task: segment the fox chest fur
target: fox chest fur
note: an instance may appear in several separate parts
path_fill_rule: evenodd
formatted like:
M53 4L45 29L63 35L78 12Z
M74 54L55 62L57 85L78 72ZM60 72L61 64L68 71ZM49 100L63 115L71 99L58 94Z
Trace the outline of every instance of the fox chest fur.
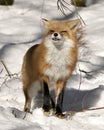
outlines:
M63 79L69 77L69 76L73 70L73 68L75 65L76 59L75 54L73 55L74 46L72 41L68 39L64 44L62 48L58 49L60 48L56 48L49 40L45 45L47 49L47 54L45 63L50 65L50 67L45 70L44 75L49 77L50 80L54 80L55 81Z

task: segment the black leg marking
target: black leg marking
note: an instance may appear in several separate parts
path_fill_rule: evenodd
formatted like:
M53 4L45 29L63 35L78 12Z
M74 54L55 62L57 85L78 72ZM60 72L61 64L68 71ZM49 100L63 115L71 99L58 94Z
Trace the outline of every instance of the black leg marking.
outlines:
M50 96L48 86L46 82L43 82L43 109L46 113L47 112L49 111L51 107L50 106Z
M50 94L51 104L51 108L54 109L55 109L55 104Z
M62 106L64 94L64 88L63 88L60 93L57 100L56 109L56 115L61 115L62 113Z

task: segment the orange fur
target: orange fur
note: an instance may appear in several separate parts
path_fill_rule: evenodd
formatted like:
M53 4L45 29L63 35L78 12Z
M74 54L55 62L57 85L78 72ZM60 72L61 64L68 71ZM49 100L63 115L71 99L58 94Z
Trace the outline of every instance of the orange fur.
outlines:
M80 22L79 20L67 21L51 21L43 20L43 21L45 25L46 31L42 41L41 44L35 45L29 49L26 53L24 57L22 68L22 74L23 88L26 100L25 102L24 111L30 111L31 101L32 97L31 96L31 91L29 95L29 91L33 83L38 81L40 82L45 81L49 86L49 84L52 80L55 82L56 86L56 100L57 100L60 93L63 88L64 88L67 81L70 77L76 65L77 59L77 47L78 41L76 37L76 33L78 28L80 24ZM55 39L51 39L52 35L54 38L55 33L59 34L58 35L58 38L54 40ZM61 72L61 68L62 66L62 71L66 70L64 71L66 72ZM63 61L61 61L61 56L62 58ZM51 48L51 44L52 42L52 46ZM56 71L56 75L55 72L52 71ZM66 53L64 54L61 53ZM64 56L64 55L65 55L65 59ZM59 60L58 58L59 55ZM61 44L62 42L62 46Z

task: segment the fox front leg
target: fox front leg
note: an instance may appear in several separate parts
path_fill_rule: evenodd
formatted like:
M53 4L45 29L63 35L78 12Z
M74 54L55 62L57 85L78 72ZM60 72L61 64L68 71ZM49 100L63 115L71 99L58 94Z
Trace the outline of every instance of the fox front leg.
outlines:
M55 108L55 104L51 96L49 90L48 85L44 80L43 82L43 108L44 114L48 116L50 114L50 110Z
M58 81L56 85L56 116L60 118L64 118L65 116L62 112L62 107L64 95L64 91L66 83L67 82L59 81Z

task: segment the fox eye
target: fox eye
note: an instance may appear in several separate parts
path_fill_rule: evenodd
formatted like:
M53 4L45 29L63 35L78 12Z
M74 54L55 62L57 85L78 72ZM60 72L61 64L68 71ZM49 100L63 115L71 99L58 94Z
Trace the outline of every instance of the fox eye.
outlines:
M50 33L54 33L54 30L50 30Z
M63 31L60 32L62 33L67 33L67 31L65 30Z

